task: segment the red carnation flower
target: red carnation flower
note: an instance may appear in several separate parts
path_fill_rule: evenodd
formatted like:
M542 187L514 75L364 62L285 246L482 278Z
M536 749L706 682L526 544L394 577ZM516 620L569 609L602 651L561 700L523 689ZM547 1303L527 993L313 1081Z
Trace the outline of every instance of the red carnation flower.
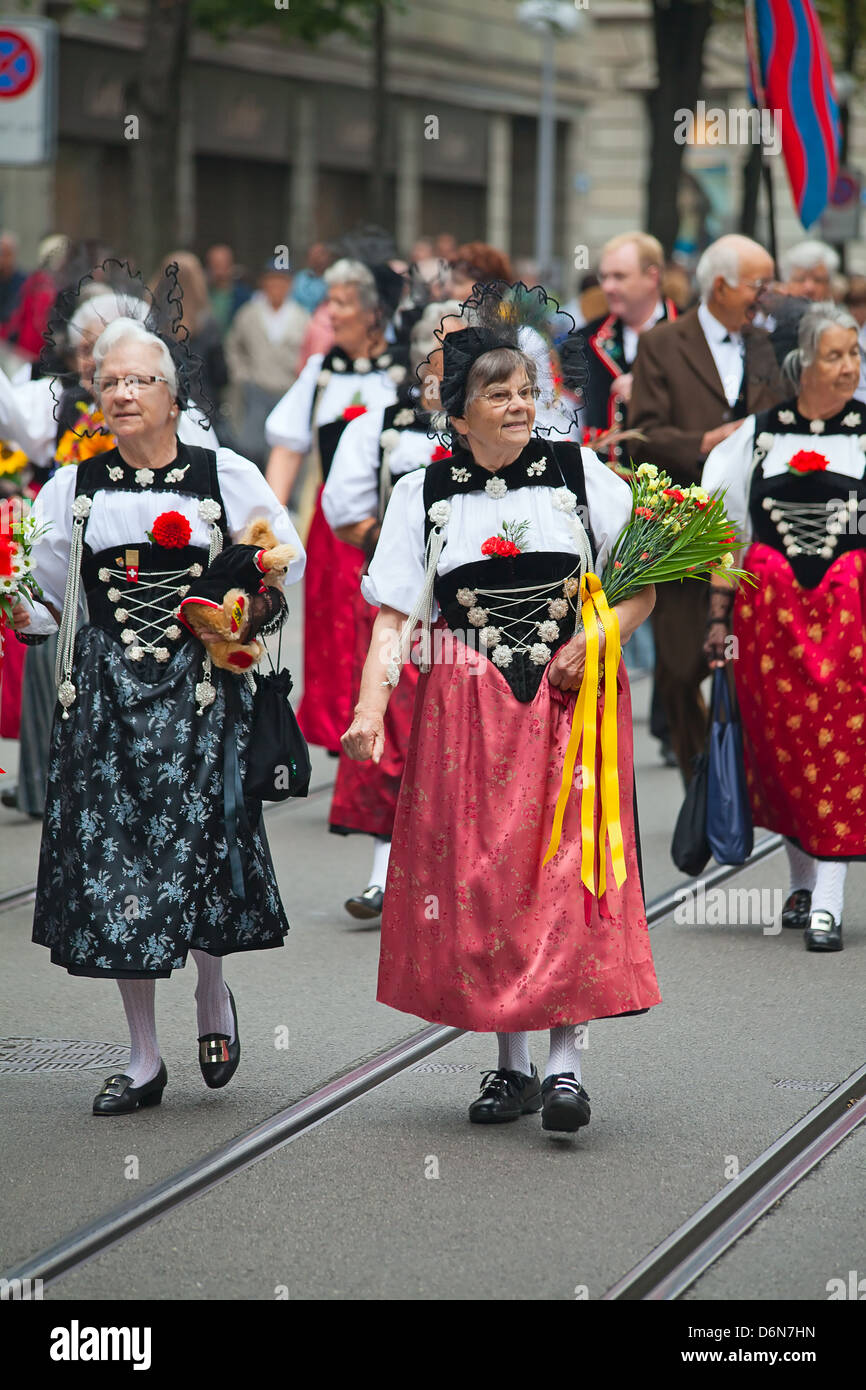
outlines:
M183 548L188 545L191 537L191 526L187 518L182 514L176 511L170 511L160 515L154 523L152 532L147 533L153 543L164 548Z
M664 489L664 495L673 498L676 502L681 503L685 500L685 495L679 488L670 488L668 489Z
M367 407L363 405L348 405L343 412L343 420L350 421L367 412Z
M446 458L451 457L451 450L441 445L437 445L431 456L431 462L435 462Z
M16 548L12 542L2 538L0 541L0 576L6 577L11 576L12 570L12 558L15 552Z
M815 451L799 450L788 462L788 468L799 473L805 473L815 471L825 471L829 466L829 460L823 455Z

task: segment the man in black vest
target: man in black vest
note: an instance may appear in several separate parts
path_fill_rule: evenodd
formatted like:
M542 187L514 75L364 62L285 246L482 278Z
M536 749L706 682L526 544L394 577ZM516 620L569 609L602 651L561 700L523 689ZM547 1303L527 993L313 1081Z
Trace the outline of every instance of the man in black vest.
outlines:
M623 426L632 390L631 364L636 356L640 334L662 320L676 318L676 309L672 302L663 298L660 287L664 264L662 246L653 236L636 231L622 234L607 242L602 251L600 262L600 283L607 299L609 312L578 329L574 335L583 345L588 377L585 389L586 407L585 423L591 432L585 442L591 445L593 436L599 432ZM609 453L613 462L628 462L626 446L614 445Z

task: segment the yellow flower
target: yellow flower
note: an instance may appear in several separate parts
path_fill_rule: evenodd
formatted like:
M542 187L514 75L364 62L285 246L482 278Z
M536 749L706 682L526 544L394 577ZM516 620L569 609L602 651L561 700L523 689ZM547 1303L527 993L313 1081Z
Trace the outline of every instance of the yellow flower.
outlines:
M696 502L705 503L709 500L707 492L698 485L692 485L689 490L688 496Z
M644 478L653 479L658 477L658 470L656 466L648 463L643 463L638 467L636 475L639 478Z
M732 567L734 563L734 558L732 552L728 552L721 557L721 564L723 568L728 569Z
M672 530L674 534L678 534L682 530L682 526L680 522L675 519L672 523Z
M27 456L23 451L15 449L4 441L0 445L0 476L7 475L12 475L20 471L27 464Z

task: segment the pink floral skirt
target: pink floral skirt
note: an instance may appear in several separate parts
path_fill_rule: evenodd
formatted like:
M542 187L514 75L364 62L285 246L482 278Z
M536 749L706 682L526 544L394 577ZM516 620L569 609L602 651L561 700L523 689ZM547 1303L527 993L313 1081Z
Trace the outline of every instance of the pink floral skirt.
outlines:
M467 651L465 663L439 664L421 678L396 818L383 915L378 990L378 1001L422 1018L480 1032L537 1030L644 1010L661 1002L650 947L636 852L633 811L633 768L630 690L623 663L618 672L618 737L620 798L627 876L620 890L615 887L608 851L608 889L601 906L581 885L580 790L576 785L567 805L559 854L543 869L576 696L555 690L545 677L532 703L518 703L498 669L476 653Z

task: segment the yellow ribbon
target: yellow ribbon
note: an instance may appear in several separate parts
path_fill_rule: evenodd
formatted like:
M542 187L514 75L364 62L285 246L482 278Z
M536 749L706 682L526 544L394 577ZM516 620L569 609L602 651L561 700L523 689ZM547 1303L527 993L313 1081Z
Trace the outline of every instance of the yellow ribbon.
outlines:
M586 639L586 651L584 675L575 705L551 836L542 865L550 862L559 849L565 810L571 790L578 748L581 743L581 880L595 894L595 869L596 839L594 828L596 792L596 726L599 689L599 623L606 638L604 662L605 687L601 734L600 810L598 832L599 873L598 898L604 894L606 886L606 845L610 844L612 867L617 888L625 881L626 871L619 798L617 732L617 674L621 650L618 618L609 607L599 578L589 571L581 582L581 610Z

